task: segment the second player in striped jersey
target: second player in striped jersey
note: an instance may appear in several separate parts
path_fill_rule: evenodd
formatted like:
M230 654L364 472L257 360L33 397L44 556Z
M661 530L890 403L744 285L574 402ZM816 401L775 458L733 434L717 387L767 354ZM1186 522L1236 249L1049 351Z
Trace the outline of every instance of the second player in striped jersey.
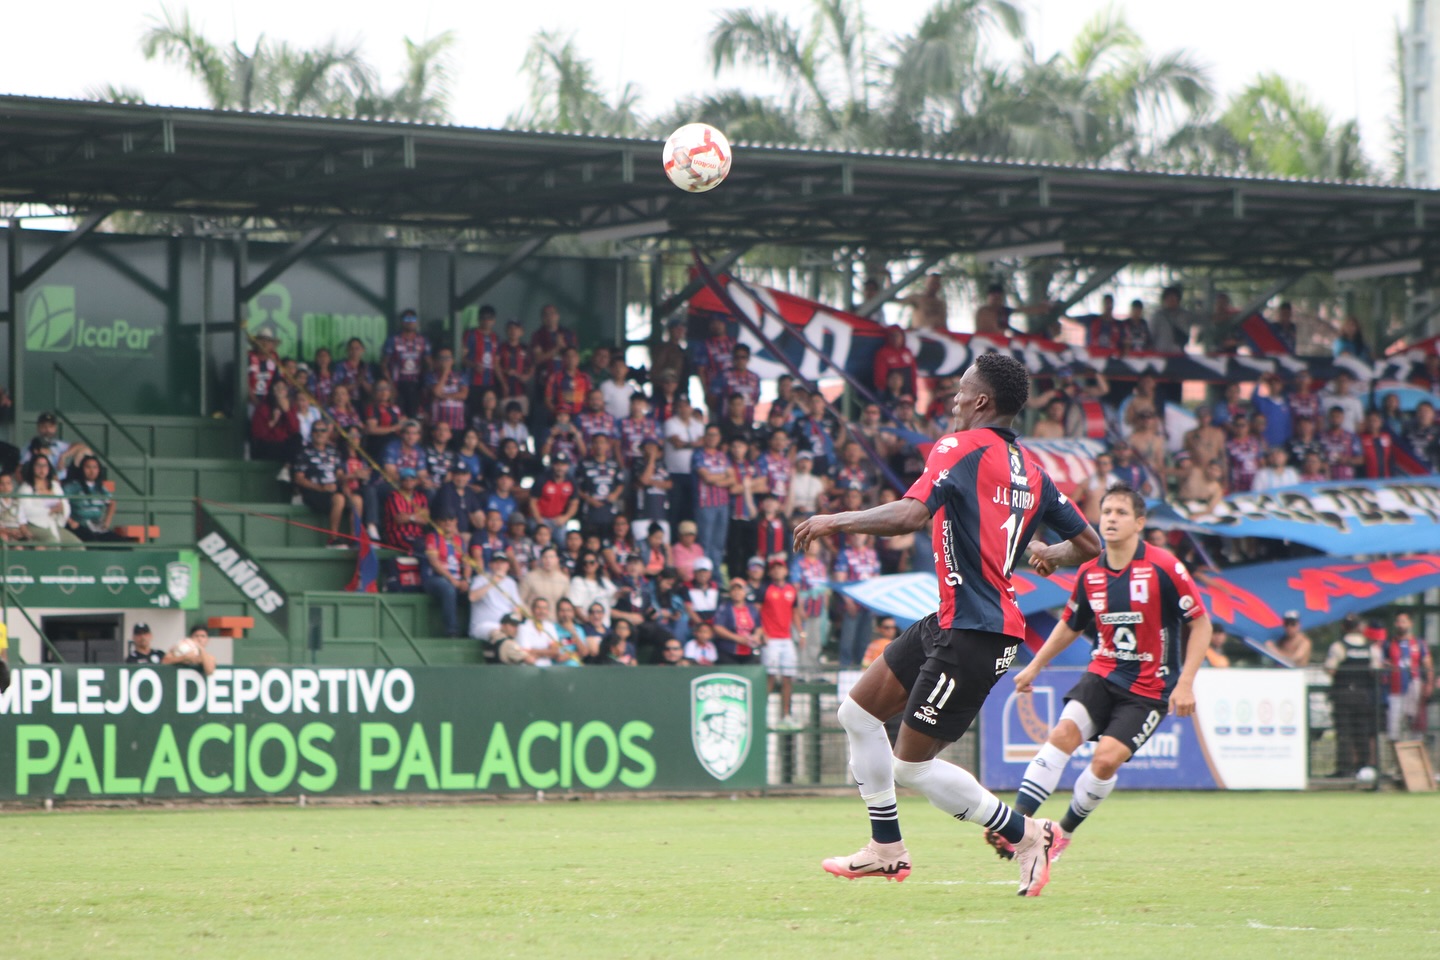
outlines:
M1116 486L1101 498L1100 530L1106 546L1101 556L1081 566L1064 615L1035 657L1014 679L1017 693L1029 693L1039 672L1084 631L1091 631L1097 638L1088 670L1065 696L1066 703L1058 723L1025 772L1013 809L1031 816L1056 788L1072 754L1084 741L1097 741L1091 761L1075 781L1071 805L1060 824L1061 833L1050 853L1052 863L1070 843L1074 831L1115 787L1118 770L1149 740L1167 713L1182 717L1194 714L1193 681L1211 641L1212 629L1202 600L1184 564L1167 551L1144 543L1141 538L1146 519L1145 500L1129 487ZM1003 858L1012 855L1011 845L993 831L985 837Z

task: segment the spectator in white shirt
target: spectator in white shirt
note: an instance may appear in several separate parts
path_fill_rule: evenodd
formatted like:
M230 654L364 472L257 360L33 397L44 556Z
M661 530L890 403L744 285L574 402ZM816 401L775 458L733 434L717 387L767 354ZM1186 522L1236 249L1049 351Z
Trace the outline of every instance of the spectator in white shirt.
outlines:
M530 618L519 626L516 639L521 649L530 653L533 658L529 661L537 666L552 666L553 658L561 652L556 625L550 618L550 604L545 598L536 598L531 605Z
M819 499L824 491L824 484L821 478L813 474L813 455L808 451L800 451L796 456L794 473L791 479L785 511L791 517L804 517L812 515L818 511Z
M602 394L605 410L617 421L623 420L630 415L630 398L636 391L636 386L630 381L629 370L623 356L616 356L611 360L608 370L610 377L600 384L599 388Z
M1322 396L1321 406L1325 411L1338 406L1345 412L1341 426L1350 433L1358 433L1364 419L1364 406L1360 397L1352 393L1356 378L1347 370L1342 369L1336 372L1335 378Z
M706 666L712 665L717 661L718 652L713 640L713 626L707 621L701 620L695 625L692 638L684 645L684 657L697 665Z
M1251 487L1252 492L1260 492L1298 484L1300 480L1299 475L1295 468L1289 465L1289 454L1283 446L1278 446L1271 449L1267 456L1266 466L1257 471Z
M519 587L510 576L511 563L509 556L497 550L491 557L488 572L479 573L471 581L469 594L471 609L469 636L475 639L487 639L499 628L501 619L507 614L518 612L521 606Z

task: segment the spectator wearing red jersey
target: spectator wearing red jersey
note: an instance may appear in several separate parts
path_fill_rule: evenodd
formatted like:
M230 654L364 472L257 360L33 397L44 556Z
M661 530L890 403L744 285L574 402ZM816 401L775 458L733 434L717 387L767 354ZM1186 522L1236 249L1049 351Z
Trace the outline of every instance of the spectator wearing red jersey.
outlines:
M715 316L710 320L708 336L697 344L698 360L697 364L702 386L709 397L711 384L731 366L736 341L729 336L726 322L723 317ZM712 411L720 409L712 396L707 402Z
M251 456L257 460L272 460L290 463L299 452L302 444L299 423L293 408L290 387L282 381L272 379L269 394L256 406L251 421L250 439Z
M889 373L894 370L904 373L904 380L898 393L915 393L918 379L918 368L915 356L906 343L904 330L899 325L887 328L885 345L880 348L876 355L873 370L873 383L877 391L886 390Z
M546 381L544 399L545 405L552 417L557 410L565 409L574 414L579 414L586 406L587 398L595 388L589 376L580 370L580 355L576 347L567 347L564 352L561 369L556 372ZM600 401L603 412L603 396Z
M611 413L605 409L603 394L598 388L592 388L585 394L583 408L574 412L575 424L587 444L591 443L594 437L601 434L607 435L613 439L618 439L619 433L617 422Z
M738 395L744 398L744 418L747 423L754 423L755 409L760 397L760 377L748 368L752 351L745 344L737 344L733 349L730 367L718 374L710 383L711 405L713 410L719 409L719 401Z
M761 624L765 639L761 654L767 675L767 695L773 693L778 677L781 689L781 726L793 729L801 726L791 713L793 683L798 671L798 651L806 645L798 588L790 582L787 558L782 552L769 557L767 568L769 582L763 591L761 603Z
M459 371L455 369L453 351L447 347L442 347L435 352L434 369L428 373L424 380L428 397L428 411L431 424L445 422L457 433L463 430L466 424L466 404L469 393L469 386Z
M395 385L398 403L408 416L417 416L421 411L424 379L430 356L430 343L420 331L418 316L414 310L408 309L401 313L399 332L391 335L384 346L382 356L387 375Z
M1363 462L1363 477L1370 479L1380 479L1389 478L1395 475L1395 470L1393 458L1394 447L1392 434L1384 428L1384 418L1381 412L1373 410L1365 415L1362 428L1356 439L1360 446Z
M486 304L479 308L477 326L465 333L463 341L463 364L468 388L466 410L466 422L479 413L479 397L487 389L495 390L497 396L504 390L504 376L500 361L501 336L496 332L497 315L493 306Z
M450 513L437 518L439 529L424 535L424 552L423 589L440 605L446 637L459 637L457 602L458 593L468 591L469 584L464 575L465 550L463 540L458 530L458 518Z
M847 596L841 598L842 612L839 642L839 662L841 670L858 667L872 631L873 613ZM844 582L863 582L874 578L880 574L879 561L870 534L853 533L847 536L847 546L840 551L833 579Z
M278 341L274 324L266 323L258 329L253 339L253 345L247 356L247 411L252 414L257 406L269 396L272 385L278 377L279 359L276 353Z
M498 372L501 385L500 397L528 405L535 372L535 366L530 347L523 342L523 326L516 320L507 321L504 341L499 348L498 357L499 368Z
M414 468L406 467L399 470L399 488L391 492L385 502L384 511L384 538L387 545L398 549L412 550L425 531L425 526L430 522L428 498L419 488L419 474Z
M561 314L555 304L547 304L542 307L540 315L540 327L531 337L530 345L536 371L546 375L556 373L561 369L563 355L570 350L579 348L575 332L561 325Z
M579 501L574 481L570 476L571 461L567 455L559 454L553 458L550 475L538 484L529 504L529 510L533 519L550 527L557 537L561 535L567 524L578 513Z
M352 338L346 342L346 357L334 369L334 382L336 386L343 384L349 387L352 401L357 408L363 405L371 396L376 383L376 376L372 365L365 358L366 344L358 338Z

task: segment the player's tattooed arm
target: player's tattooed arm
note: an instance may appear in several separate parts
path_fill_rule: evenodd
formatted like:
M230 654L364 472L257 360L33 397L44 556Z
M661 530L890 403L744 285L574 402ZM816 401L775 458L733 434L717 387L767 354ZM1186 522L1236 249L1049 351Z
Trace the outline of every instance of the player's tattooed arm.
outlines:
M897 536L923 529L930 521L931 515L928 507L918 500L908 497L865 510L810 517L798 524L794 532L794 549L797 554L803 552L810 542L843 533L864 533L882 537Z
M1029 562L1031 567L1042 576L1048 577L1057 569L1064 567L1075 567L1099 555L1101 547L1101 541L1094 528L1088 526L1073 539L1056 544L1044 544L1032 541L1029 547L1030 558Z

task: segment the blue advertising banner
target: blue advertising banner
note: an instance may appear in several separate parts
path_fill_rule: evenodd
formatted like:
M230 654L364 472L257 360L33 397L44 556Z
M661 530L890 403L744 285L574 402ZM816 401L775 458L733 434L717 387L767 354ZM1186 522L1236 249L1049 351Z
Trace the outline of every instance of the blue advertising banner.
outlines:
M982 709L980 722L980 779L990 790L1013 790L1018 788L1026 767L1061 715L1065 695L1082 675L1083 669L1050 669L1041 672L1030 695L1017 694L1010 676L1002 679L993 689ZM1215 789L1217 785L1191 720L1167 716L1141 750L1126 764L1121 773L1125 789ZM1083 743L1072 756L1060 783L1060 790L1070 789L1093 755L1093 743Z
M1307 686L1303 671L1255 669L1201 670L1195 681L1196 715L1192 718L1165 717L1150 740L1121 768L1120 777L1124 789L1304 789L1307 785ZM1050 668L1040 673L1030 694L1017 694L1009 677L998 683L981 709L980 778L987 787L1000 792L1018 788L1026 767L1062 713L1065 695L1083 673L1079 670ZM1057 791L1068 791L1093 754L1093 744L1085 743L1071 756Z
M1182 504L1151 503L1149 524L1162 529L1180 529L1209 535L1279 539L1300 543L1333 555L1384 554L1430 550L1440 543L1440 477L1409 477L1402 479L1353 481L1303 484L1259 493L1230 494L1214 512Z

